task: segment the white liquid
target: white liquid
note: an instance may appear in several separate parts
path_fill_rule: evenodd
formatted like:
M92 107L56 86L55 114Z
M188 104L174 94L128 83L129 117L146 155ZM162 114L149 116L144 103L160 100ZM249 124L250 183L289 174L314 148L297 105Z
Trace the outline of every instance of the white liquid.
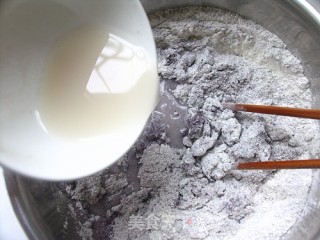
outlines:
M40 92L40 96L38 109L41 123L49 134L72 139L81 139L115 133L137 127L141 128L141 124L145 124L148 117L155 106L154 98L157 81L154 74L155 67L144 48L142 43L138 46L133 45L127 41L103 30L94 26L82 26L69 32L59 39L50 55Z

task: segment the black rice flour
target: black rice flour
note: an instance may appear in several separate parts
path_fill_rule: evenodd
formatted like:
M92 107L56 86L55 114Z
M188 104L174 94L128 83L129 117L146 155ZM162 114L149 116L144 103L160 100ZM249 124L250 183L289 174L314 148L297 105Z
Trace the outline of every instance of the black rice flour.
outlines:
M285 44L276 36L259 25L234 14L211 8L189 7L155 12L149 16L157 46L158 66L162 89L162 97L173 99L179 111L170 111L168 104L161 103L153 115L143 134L131 152L119 161L116 166L67 186L67 192L71 199L69 206L78 220L78 233L84 239L115 239L119 240L134 239L144 240L171 239L175 240L198 239L279 239L288 232L293 225L298 223L306 212L305 208L312 179L312 170L250 171L238 171L230 169L233 163L244 161L262 161L288 159L307 159L318 154L319 144L318 125L314 120L236 112L222 108L221 102L230 102L310 108L312 100L309 84L299 60L288 51ZM104 206L92 212L96 205ZM174 141L170 135L179 136ZM167 124L164 119L171 119ZM174 121L181 121L176 126Z

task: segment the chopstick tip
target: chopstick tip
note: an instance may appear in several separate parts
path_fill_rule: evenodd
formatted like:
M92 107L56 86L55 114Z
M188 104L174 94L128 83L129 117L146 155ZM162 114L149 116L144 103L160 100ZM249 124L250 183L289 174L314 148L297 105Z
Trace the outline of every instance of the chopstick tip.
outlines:
M229 102L224 102L222 103L221 103L223 107L229 109L233 111L237 111L238 109L236 104Z

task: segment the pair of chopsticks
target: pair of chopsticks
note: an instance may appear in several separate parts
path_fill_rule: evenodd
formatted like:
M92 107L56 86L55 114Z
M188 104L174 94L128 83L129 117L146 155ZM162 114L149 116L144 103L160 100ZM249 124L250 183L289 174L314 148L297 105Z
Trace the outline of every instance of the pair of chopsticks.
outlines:
M234 111L254 112L255 113L267 114L287 116L294 117L316 119L320 119L320 110L313 109L295 108L284 107L264 105L241 104L231 103L221 103L224 107ZM256 162L249 162L237 163L234 165L234 169L241 170L260 170L283 169L299 169L320 168L320 159L310 159L306 160L286 160L278 161Z

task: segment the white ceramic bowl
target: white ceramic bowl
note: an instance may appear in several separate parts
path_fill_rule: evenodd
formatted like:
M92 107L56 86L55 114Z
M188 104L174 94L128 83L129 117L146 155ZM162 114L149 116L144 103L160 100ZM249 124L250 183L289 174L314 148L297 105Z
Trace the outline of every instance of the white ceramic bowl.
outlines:
M158 84L156 65L156 55L155 46L150 26L143 8L138 0L110 0L106 1L94 0L89 1L67 0L34 1L30 0L14 0L1 3L0 40L0 100L1 106L0 115L0 163L7 168L28 176L50 180L63 180L79 178L92 174L112 164L130 148L139 136L158 99ZM37 107L40 86L43 81L44 70L48 60L48 55L54 46L57 40L67 32L81 24L97 24L104 25L105 21L111 28L107 31L136 45L143 43L143 47L150 60L148 67L152 74L149 87L141 93L143 101L147 102L147 113L139 120L123 127L122 131L116 131L87 139L73 140L61 138L48 134L41 124Z

